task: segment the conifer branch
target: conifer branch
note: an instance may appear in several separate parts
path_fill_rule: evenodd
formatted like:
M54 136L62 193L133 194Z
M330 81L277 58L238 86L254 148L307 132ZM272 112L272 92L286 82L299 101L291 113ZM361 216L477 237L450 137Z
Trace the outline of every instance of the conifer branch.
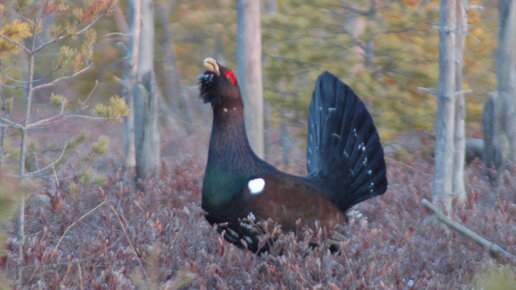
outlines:
M83 33L93 26L95 24L107 13L108 9L107 9L96 18L79 30L77 32L65 34L48 41L46 43L42 44L33 50L31 52L29 49L28 53L34 54L48 46L55 43L70 37L79 35Z
M79 75L93 67L93 65L94 64L90 63L85 67L84 67L78 71L70 75L60 77L56 79L51 82L35 86L34 86L33 90L36 90L44 88L50 87L61 81L73 78Z
M35 127L43 127L52 125L57 123L63 121L76 118L86 119L93 120L106 120L111 119L113 118L108 118L89 115L73 113L68 113L70 114L63 114L52 117L42 120L38 121L27 126L27 129L31 129Z
M2 34L0 34L0 38L1 38L14 45L17 46L22 49L27 53L30 54L31 52L31 50L22 44Z
M64 146L59 156L55 160L44 167L34 171L27 173L25 177L34 177L49 169L53 169L57 163L61 161L64 156L65 153L67 148L68 148L68 141L67 141Z
M0 74L4 75L6 78L14 82L26 84L30 83L28 82L30 81L17 79L15 78L10 76L5 72L7 72L7 68L6 70L0 71ZM46 73L45 74L45 75L37 79L32 80L32 83L38 82L43 80L47 78L47 77L55 72L61 68L62 67L58 67L56 68L51 70Z
M4 69L5 68L0 69L0 74L4 74L8 72L8 71L14 67L13 64L11 64L8 66ZM0 64L0 68L1 67L4 65Z
M437 96L437 90L433 88L427 88L421 87L417 87L418 90L422 92L428 93L432 95Z
M88 107L89 100L98 86L98 81L96 81L94 87L90 91L90 92L86 98L81 104L80 108L77 109L72 112L68 113L64 113L64 104L61 105L59 114L54 116L50 117L28 124L25 129L27 130L36 127L42 127L51 125L56 123L62 121L75 118L80 118L94 120L106 120L105 117L92 116L92 115L79 114L79 112L86 110ZM18 125L22 130L23 126L17 124L10 121L12 126Z
M24 126L20 124L16 123L12 121L7 118L3 117L0 116L0 123L0 127L9 127L23 130L24 128Z
M25 89L25 86L17 86L9 85L2 83L0 83L0 86L5 88L14 89Z

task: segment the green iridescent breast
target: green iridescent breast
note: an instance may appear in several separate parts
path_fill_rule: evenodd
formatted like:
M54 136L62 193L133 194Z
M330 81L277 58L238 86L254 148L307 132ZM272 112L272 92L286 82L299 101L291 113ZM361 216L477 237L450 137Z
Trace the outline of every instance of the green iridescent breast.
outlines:
M202 208L207 211L223 204L233 199L236 195L240 193L251 177L227 172L227 171L214 166L208 166L206 170L203 183L202 198Z

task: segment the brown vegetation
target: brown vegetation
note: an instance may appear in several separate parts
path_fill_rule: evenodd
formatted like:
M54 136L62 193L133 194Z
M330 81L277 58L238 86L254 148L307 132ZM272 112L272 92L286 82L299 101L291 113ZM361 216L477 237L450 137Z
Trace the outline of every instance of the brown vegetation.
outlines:
M372 289L456 289L472 284L476 273L490 265L499 264L510 266L514 262L493 257L475 243L428 217L429 213L420 203L422 198L429 198L431 194L431 162L422 157L415 157L404 164L388 158L390 186L386 194L355 206L357 211L343 228L347 240L340 245L341 254L332 254L322 248L311 249L306 239L317 237L316 233L300 234L310 238L299 240L292 234L282 236L272 249L272 253L259 256L239 249L224 241L206 221L200 208L200 185L203 169L202 158L194 156L175 166L164 166L160 177L145 184L146 191L133 193L119 181L120 173L113 172L104 186L83 189L81 195L73 191L73 182L62 182L57 195L51 195L49 203L41 205L33 195L26 204L27 236L24 249L23 286L29 288L55 289L59 287L81 289L129 289L139 286L175 289L185 287L200 288L289 289L312 288L340 289L345 288ZM482 175L482 166L475 162L468 170L468 185L469 199L465 205L457 208L451 217L512 252L516 252L516 229L514 225L516 177L506 174L496 189L492 189ZM8 277L17 273L17 245L13 237L7 241L7 252L1 261ZM282 249L283 255L273 255ZM41 194L50 194L44 188Z

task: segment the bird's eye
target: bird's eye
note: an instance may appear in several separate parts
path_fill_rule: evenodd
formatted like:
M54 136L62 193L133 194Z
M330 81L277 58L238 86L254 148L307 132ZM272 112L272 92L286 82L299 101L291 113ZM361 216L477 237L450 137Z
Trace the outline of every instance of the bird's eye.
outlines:
M231 71L226 71L225 74L226 79L232 83L234 86L236 83L236 78L233 72Z

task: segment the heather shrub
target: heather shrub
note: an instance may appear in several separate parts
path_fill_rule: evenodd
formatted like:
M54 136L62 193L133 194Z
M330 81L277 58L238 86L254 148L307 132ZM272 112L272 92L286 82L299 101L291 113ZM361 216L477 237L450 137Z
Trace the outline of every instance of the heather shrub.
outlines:
M161 176L144 184L144 191L132 192L121 180L121 173L113 169L102 186L91 184L79 194L71 194L71 181L62 182L57 194L50 195L47 188L43 188L41 194L47 194L51 200L48 204L27 202L27 238L24 249L23 266L23 286L28 289L36 288L51 289L62 287L68 289L132 289L139 288L162 289L227 289L433 289L490 288L497 280L502 288L514 279L514 261L492 256L477 244L453 231L429 216L429 212L419 203L422 198L430 199L431 189L432 163L417 155L402 162L388 158L389 189L386 194L357 205L349 218L349 223L338 229L346 239L339 243L340 252L333 253L323 246L312 248L310 244L314 240L324 245L325 232L320 229L281 234L269 252L258 256L227 243L205 220L200 205L200 190L204 164L201 157L189 156L181 164L164 163ZM508 173L501 177L498 186L492 188L483 175L482 164L476 162L468 167L468 185L469 199L465 205L457 206L451 217L513 253L516 252L516 228L514 224L516 189L516 177ZM13 277L18 269L16 240L9 237L1 263L8 277Z

